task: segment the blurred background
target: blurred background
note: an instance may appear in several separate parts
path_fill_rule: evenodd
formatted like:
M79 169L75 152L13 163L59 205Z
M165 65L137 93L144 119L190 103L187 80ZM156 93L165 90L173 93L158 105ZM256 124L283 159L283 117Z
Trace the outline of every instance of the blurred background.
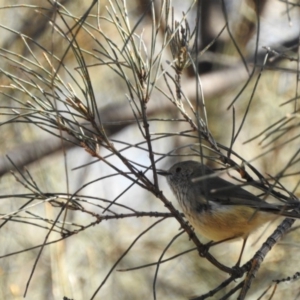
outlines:
M299 110L298 106L299 50L299 2L273 0L257 1L139 1L98 0L24 1L2 0L0 6L0 27L1 37L0 57L1 127L0 140L1 206L0 299L42 299L187 299L205 294L219 286L229 275L219 270L194 250L163 263L158 262L194 248L194 244L184 232L176 238L182 228L158 196L160 190L178 210L178 205L164 178L158 178L152 168L167 169L175 162L186 159L202 160L210 166L220 168L225 156L237 164L248 163L270 182L278 179L277 189L287 197L299 197ZM293 276L299 269L298 222L268 254L251 286L246 299L256 299L267 291L262 299L269 299L275 286L272 281ZM230 267L237 262L242 242L238 240L213 247L209 250L219 261ZM243 258L243 263L249 260L282 220L277 220L250 236ZM300 290L296 282L283 282L277 286L274 298L298 299ZM223 288L209 299L236 299L237 295L225 296L241 279ZM257 174L247 167L250 176L258 180ZM241 180L239 173L231 171L231 175ZM199 235L200 242L209 242ZM224 178L236 182L224 173ZM256 195L262 192L250 188Z

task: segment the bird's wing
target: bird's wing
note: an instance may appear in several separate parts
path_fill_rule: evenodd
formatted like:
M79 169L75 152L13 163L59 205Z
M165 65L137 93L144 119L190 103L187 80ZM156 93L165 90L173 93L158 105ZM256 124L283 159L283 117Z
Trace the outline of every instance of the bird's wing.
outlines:
M255 208L260 210L277 214L281 214L285 216L300 218L300 214L287 211L300 206L300 203L297 202L293 203L287 203L284 205L278 205L269 203L264 201L258 197L240 187L218 177L215 177L193 183L192 188L193 192L189 194L197 195L196 191L201 192L201 201L204 205L204 199L208 199L207 203L209 206L209 201L213 201L218 203L222 205L243 205Z

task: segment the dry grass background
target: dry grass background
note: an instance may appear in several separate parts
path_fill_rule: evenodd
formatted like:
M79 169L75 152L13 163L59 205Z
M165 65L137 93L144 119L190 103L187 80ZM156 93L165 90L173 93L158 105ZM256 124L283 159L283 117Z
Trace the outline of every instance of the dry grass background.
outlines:
M160 264L156 278L156 265L125 272L124 270L157 262L173 238L179 233L180 225L175 218L168 216L163 220L154 213L171 213L153 191L161 190L177 209L177 204L164 179L159 178L158 184L152 192L138 185L134 180L153 165L149 158L149 152L153 154L157 168L167 168L175 161L189 157L199 160L199 148L203 149L205 156L214 156L214 161L207 160L212 166L221 166L214 162L228 153L224 150L217 154L202 135L199 143L200 130L194 132L180 110L180 102L175 106L169 99L177 100L175 85L176 80L175 59L172 55L167 42L165 10L166 1L126 1L130 31L122 18L123 1L59 1L55 9L55 1L3 1L0 7L1 33L0 65L1 85L1 157L0 161L1 181L1 204L0 299L22 299L26 290L26 299L77 299L183 299L204 294L215 288L229 277L194 251ZM192 31L200 17L199 50L213 41L212 47L200 54L192 53L201 81L208 121L208 127L215 141L229 148L234 126L236 131L246 118L232 148L243 160L250 163L264 176L278 176L285 189L299 197L298 70L299 7L282 1L213 1L200 4L192 1L172 1L175 21L183 20L184 11ZM299 271L298 230L295 222L295 230L287 235L268 253L245 299L257 299L270 286L272 287L262 299L269 299L274 287L273 280L291 276ZM182 103L188 116L197 124L197 119L184 97L188 98L204 120L204 110L196 90L197 82L191 65L182 71L180 82L183 96ZM230 267L234 265L239 254L241 241L214 246L210 251L219 260ZM249 260L273 231L275 223L252 235L242 262ZM300 296L297 282L279 283L272 299L295 299ZM196 246L184 232L168 248L162 260ZM91 121L82 106L76 106L76 97L95 115L98 110L104 130L99 125L90 127ZM225 299L227 293L243 279L237 279L208 299ZM136 76L142 74L128 62L144 67L146 76L151 69L150 83ZM121 38L114 10L128 39ZM143 118L149 125L150 139L142 135L148 130L143 127ZM144 176L154 183L152 171L148 170ZM133 246L112 271L114 265L132 244ZM144 118L139 115L144 103L147 108ZM239 165L242 160L232 154L233 161ZM85 64L90 78L81 73ZM73 208L65 199L77 200ZM115 199L110 211L102 211ZM158 224L142 235L140 234L160 220ZM123 51L117 53L110 50L110 46ZM269 47L268 59L264 62L267 52L263 47ZM79 61L76 53L83 56L85 61ZM169 90L164 77L168 73ZM234 110L228 109L234 98ZM134 165L135 174L127 165ZM104 215L112 218L99 221ZM145 95L149 96L147 104L143 99ZM249 74L241 58L245 59ZM121 215L132 213L131 218ZM225 8L229 19L224 18ZM237 299L237 292L230 299ZM225 30L216 38L226 24ZM53 241L52 245L41 245ZM280 105L293 98L288 104ZM245 142L258 135L256 139Z

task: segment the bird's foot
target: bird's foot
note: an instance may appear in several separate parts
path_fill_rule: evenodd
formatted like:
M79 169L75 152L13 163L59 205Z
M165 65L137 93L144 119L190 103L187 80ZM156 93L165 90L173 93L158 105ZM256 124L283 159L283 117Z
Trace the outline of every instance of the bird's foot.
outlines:
M215 242L211 241L203 245L200 253L199 253L201 257L205 257L207 254L210 248L211 247L215 244L213 243Z

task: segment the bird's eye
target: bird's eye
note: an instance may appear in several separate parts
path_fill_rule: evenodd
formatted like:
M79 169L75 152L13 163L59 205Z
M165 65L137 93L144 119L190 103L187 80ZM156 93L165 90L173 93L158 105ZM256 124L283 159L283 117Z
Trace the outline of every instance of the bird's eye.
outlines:
M180 166L179 168L178 166L175 171L177 172L175 173L179 173L181 170Z

